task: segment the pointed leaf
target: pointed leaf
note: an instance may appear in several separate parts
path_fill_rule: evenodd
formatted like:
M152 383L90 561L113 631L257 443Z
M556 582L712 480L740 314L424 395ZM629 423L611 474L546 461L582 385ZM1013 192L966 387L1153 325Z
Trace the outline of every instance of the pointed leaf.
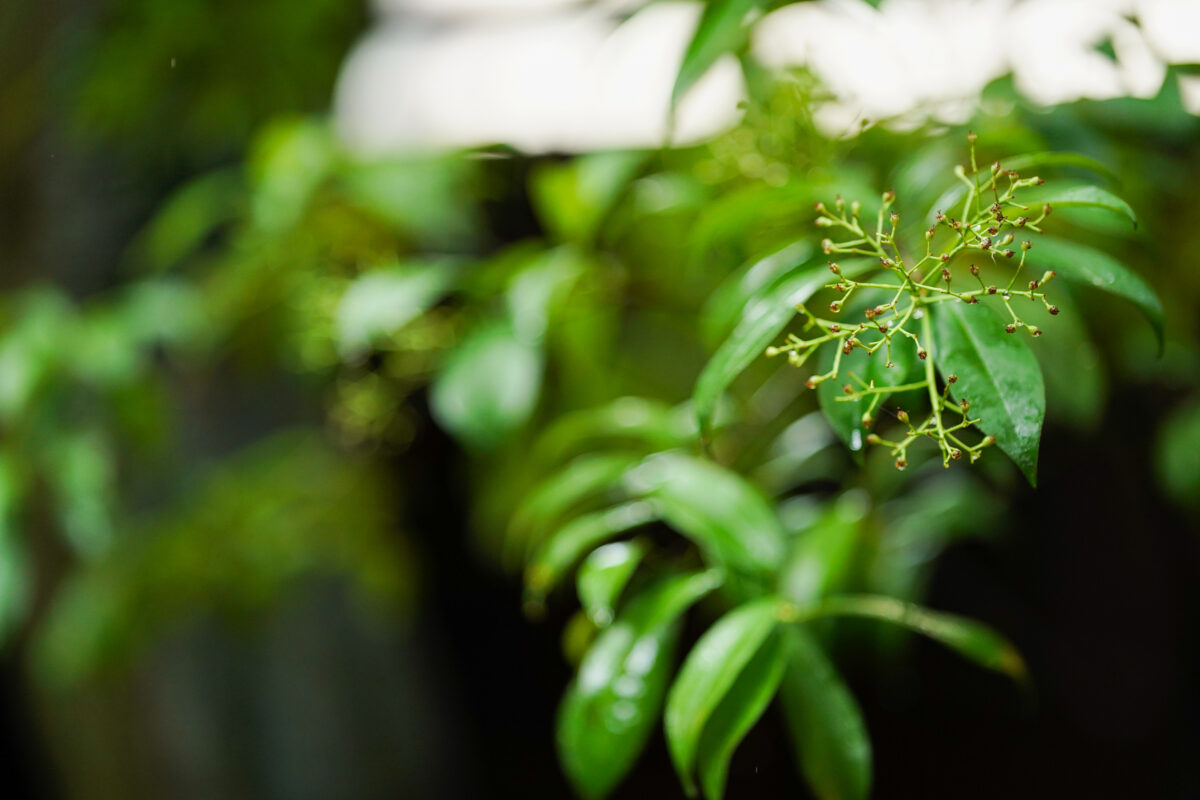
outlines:
M1053 187L1051 191L1040 192L1021 200L1030 204L1050 204L1053 209L1066 208L1097 208L1110 211L1127 217L1136 229L1138 222L1137 218L1131 207L1124 200L1112 193L1098 187L1087 185L1079 185L1068 187Z
M633 600L618 620L598 636L582 661L578 673L565 692L557 720L557 747L563 768L577 792L585 798L600 798L612 791L634 765L656 723L673 660L679 628L678 616L721 583L719 570L662 579Z
M681 446L695 436L695 424L691 414L683 415L682 411L659 401L638 397L622 397L605 405L569 413L555 420L537 442L534 449L534 460L545 463L556 462L571 453L593 445L598 441L614 440L619 442L636 444L647 453Z
M577 577L577 592L582 605L592 622L599 627L604 627L612 622L617 601L645 555L646 547L642 541L616 542L599 547L586 557L580 568Z
M697 766L702 790L709 800L722 800L731 760L737 747L765 711L777 691L787 662L782 640L778 635L772 635L752 658L711 716L701 737L697 754Z
M777 282L780 278L809 261L813 255L814 245L810 236L787 244L763 257L754 259L724 280L711 294L702 313L702 325L707 339L711 341L728 334L740 318L745 307L755 295Z
M543 543L526 572L526 585L532 600L537 601L553 588L567 571L588 551L624 532L654 520L657 516L652 504L639 501L584 515L573 519Z
M858 704L819 645L802 626L789 626L782 631L788 653L788 662L780 688L786 720L795 747L799 767L818 800L866 800L869 794L872 774L872 755L870 743Z
M779 624L779 600L773 597L766 597L746 604L727 614L702 636L686 659L668 695L664 716L664 727L672 760L688 795L693 796L696 790L694 775L697 753L703 731L711 716L747 665Z
M1164 313L1161 301L1152 288L1137 274L1108 254L1089 247L1065 240L1043 237L1036 241L1028 254L1027 262L1038 268L1052 269L1068 280L1099 289L1131 301L1139 307L1153 328L1161 349L1164 339Z
M823 261L810 261L783 277L748 303L735 330L716 351L704 368L697 382L693 396L696 414L702 434L708 431L718 399L725 390L781 333L796 313L796 306L804 302L831 280L831 276ZM842 264L843 274L854 276L866 271L872 265L864 260Z
M785 552L785 534L773 509L764 497L741 476L710 461L676 452L653 455L627 474L625 483L632 494L652 498L665 521L696 543L709 559L738 572L765 575L776 569Z
M828 598L809 611L801 612L807 618L826 616L855 616L876 619L892 623L925 635L956 651L966 658L985 668L1006 674L1018 680L1023 679L1026 673L1022 659L1014 646L989 626L963 617L934 611L889 597L873 595L845 595Z
M996 437L996 444L1015 462L1032 485L1036 485L1038 449L1045 409L1044 387L1040 366L1022 337L1004 332L1004 322L986 306L951 301L934 308L934 350L932 355L944 379L953 373L959 380L950 386L953 399L970 401L970 416L980 418L979 429Z
M721 56L742 50L748 38L748 16L765 5L765 0L713 0L705 5L696 30L687 48L672 91L671 104L675 105Z

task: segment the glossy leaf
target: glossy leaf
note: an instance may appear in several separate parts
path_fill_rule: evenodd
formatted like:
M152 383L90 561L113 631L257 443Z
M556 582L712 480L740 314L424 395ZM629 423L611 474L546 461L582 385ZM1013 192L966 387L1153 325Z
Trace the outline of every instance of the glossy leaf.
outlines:
M741 50L748 38L748 16L766 5L765 0L714 0L705 4L695 32L687 48L672 90L671 103L675 105L721 56Z
M944 378L952 374L959 378L949 389L957 402L966 399L970 404L970 416L980 418L979 428L995 437L997 445L1015 462L1032 485L1036 485L1038 448L1045 411L1044 387L1040 367L1021 334L1005 334L1003 321L987 307L952 301L934 308L934 344L933 357Z
M795 747L798 766L818 800L865 800L869 796L872 773L872 755L870 742L858 704L815 639L802 626L792 625L782 630L788 659L780 689L786 721Z
M586 557L580 568L577 577L577 591L581 604L594 624L601 627L611 623L618 600L646 553L646 546L643 541L616 542L599 547Z
M612 791L632 767L654 729L671 668L679 629L678 616L721 583L720 571L710 571L663 579L632 600L618 620L598 637L582 661L576 677L568 687L559 710L557 725L557 747L565 772L578 793L587 798L600 798Z
M621 478L640 459L619 453L598 453L578 457L535 488L514 512L509 528L509 545L539 542L564 515L590 498L603 494L618 486Z
M778 567L785 550L784 532L772 507L762 495L741 476L708 460L675 452L653 455L627 474L625 483L631 493L653 499L665 521L695 542L706 554L707 558L735 571L761 575L769 574Z
M1036 208L1039 204L1050 204L1052 209L1069 208L1094 208L1106 210L1127 217L1136 229L1138 222L1137 218L1131 207L1122 199L1114 194L1096 186L1084 185L1065 187L1048 187L1047 191L1034 193L1022 198L1022 202L1031 206L1031 210Z
M818 400L822 411L837 434L853 453L863 449L868 428L863 424L863 417L870 407L870 398L845 400L844 386L857 390L862 388L858 381L877 387L896 386L911 382L919 377L919 361L915 342L906 336L894 336L890 350L891 368L887 348L882 348L872 355L857 347L851 354L842 357L839 379L826 381L817 386ZM836 354L834 346L827 346L823 354L822 369L827 370ZM882 393L874 407L873 417L879 417L879 411L891 395Z
M539 439L534 449L534 459L543 462L556 462L573 452L587 447L598 441L620 443L629 443L646 452L665 450L680 446L695 435L695 425L692 416L659 401L637 397L622 397L605 405L566 414L554 422Z
M722 282L710 296L702 313L702 323L706 337L712 340L728 334L740 318L746 306L756 294L777 282L781 277L803 265L812 258L814 246L810 237L787 244L763 257L752 260Z
M728 387L782 332L796 312L796 306L807 300L833 278L823 260L808 262L782 278L748 303L735 330L717 350L701 372L693 394L695 409L702 434L708 432L719 397ZM870 263L863 261L842 263L843 274L854 276L868 270Z
M861 491L851 491L843 495L820 514L812 525L793 536L787 561L779 576L779 593L793 603L804 605L826 596L846 583L855 552L863 542L862 521L869 508L867 496Z
M1164 339L1164 313L1161 301L1151 287L1137 274L1108 254L1073 242L1041 236L1028 253L1027 263L1034 265L1036 269L1052 269L1068 280L1098 289L1124 298L1136 304L1153 327L1161 349Z
M743 605L727 614L702 636L686 659L668 695L664 716L664 728L672 760L689 796L694 795L696 790L694 774L698 749L706 724L748 664L779 624L779 600L773 597L766 597Z
M697 767L700 785L705 796L711 800L720 800L723 796L731 760L738 745L762 715L777 692L787 662L781 637L773 634L752 658L711 716L701 736L697 754Z
M652 521L657 518L653 505L642 500L583 515L572 520L548 538L539 548L526 572L526 585L535 601L553 588L567 571L589 551L624 532Z
M1022 659L1014 646L989 626L963 617L934 611L889 597L870 595L847 595L828 598L808 611L801 612L808 619L825 616L855 616L880 620L895 624L925 635L941 643L982 667L1006 674L1016 679L1023 679L1026 673Z
M450 353L431 386L430 405L434 417L440 425L465 444L479 448L493 448L529 418L536 404L541 386L543 359L541 351L533 345L516 338L510 325L501 321L474 331Z

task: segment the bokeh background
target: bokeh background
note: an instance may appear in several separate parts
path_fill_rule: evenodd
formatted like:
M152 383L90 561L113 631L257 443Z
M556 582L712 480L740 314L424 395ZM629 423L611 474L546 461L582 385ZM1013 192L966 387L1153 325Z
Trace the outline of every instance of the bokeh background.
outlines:
M832 187L894 188L915 219L936 200L971 128L988 158L1044 149L1082 152L1106 163L1142 222L1135 231L1080 213L1065 224L1139 271L1163 297L1169 323L1161 356L1148 325L1121 303L1085 293L1065 297L1062 330L1039 341L1049 407L1036 492L996 457L972 469L891 471L884 454L860 467L832 439L798 380L763 368L735 386L731 406L761 457L737 464L796 516L851 493L865 533L897 544L892 591L989 622L1019 645L1036 687L1028 694L925 643L839 636L835 655L863 706L877 754L876 797L1200 797L1193 752L1200 741L1200 117L1200 2L810 1L771 9L671 107L672 87L702 4L627 0L5 0L0 10L0 734L10 762L5 795L26 798L218 798L569 797L552 738L555 705L574 667L561 635L572 601L558 597L543 620L529 619L504 534L514 506L548 471L544 431L560 416L635 395L666 408L686 400L725 323L709 297L739 265L812 232L810 203ZM769 715L738 752L730 797L804 797L780 724ZM655 742L618 796L679 796L662 741Z

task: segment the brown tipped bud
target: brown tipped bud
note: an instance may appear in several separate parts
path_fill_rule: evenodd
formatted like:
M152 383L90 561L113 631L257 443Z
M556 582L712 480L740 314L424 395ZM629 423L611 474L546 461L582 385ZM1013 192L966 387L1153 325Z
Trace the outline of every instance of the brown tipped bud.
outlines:
M887 322L880 322L878 325L878 329L882 332L886 333L889 327Z
M939 258L942 263L946 263L950 260L950 256L947 254L941 254Z
M996 441L996 437L993 435L988 435L980 442L981 446L989 446L994 445Z
M861 209L861 205L858 200L851 202L851 213L852 217L858 217Z
M1036 290L1039 286L1038 281L1034 280L1030 281L1028 285L1030 290Z
M927 229L926 234L925 233L927 239L931 239L935 233L935 228L931 227L932 228Z
M993 295L997 293L997 288L995 285L987 286L987 292L989 295Z
M941 222L945 220L945 214L940 210L938 210L935 215L935 221Z
M1053 210L1050 204L1045 204L1043 208L1043 213L1047 216L1051 214Z
M814 389L817 384L815 378L809 377L806 381L806 387L809 389Z
M927 359L928 355L927 351L924 349L920 349L917 354L919 359L923 360Z
M1049 313L1055 316L1059 314L1061 310L1057 306L1051 305L1048 309Z
M865 412L861 419L861 423L864 428L870 428L874 422L874 418Z
M847 340L843 345L842 350L843 354L849 355L853 350L854 346L851 340Z
M890 223L894 226L898 224L900 218L898 214L892 212L889 216Z
M998 233L998 228L994 225L987 227L987 234L994 235Z
M871 433L866 437L866 441L870 444L879 444L881 441L880 437L875 433Z
M1016 223L1017 227L1024 227L1028 222L1027 218L1022 216L1022 217L1017 218Z
M885 268L890 268L894 266L894 262L890 259L886 257L881 257L880 260L881 265Z
M962 451L957 448L952 448L949 453L950 458L954 460L959 460L962 456Z
M951 227L955 230L961 229L962 225L958 220L954 220L952 219L950 223Z
M901 409L897 411L897 418L900 422L905 423L909 423L909 415L905 410Z
M977 135L972 131L968 131L968 133L966 136L968 142L974 144L977 140Z
M1015 332L1015 325L1010 323L1005 326L1005 332L1011 334Z
M896 195L893 190L888 190L883 193L882 198L883 203L889 205L895 200Z
M836 313L840 312L841 308L841 303L835 301L830 304L829 309L832 313Z
M906 459L903 457L901 457L896 459L894 463L896 469L900 470L904 470L908 465Z
M835 333L840 332L841 328L839 324L834 323L830 326L829 330Z
M1011 249L1005 249L1002 253L1004 257L1008 258L1012 258L1016 253Z
M841 283L834 284L834 290L840 293L846 291L845 285Z
M835 197L835 204L838 210L844 209L845 203L843 197L838 193Z
M955 374L951 374L946 379L948 384L955 384L958 380L958 376Z
M960 401L960 406L964 412L970 409L970 404L968 400L964 399Z
M885 364L885 368L890 369L896 367L895 363L890 360L888 360Z
M1036 185L1040 186L1044 185L1045 181L1043 178L1039 177L1038 176L1035 180Z
M1029 251L1033 246L1033 242L1026 240L1022 241L1020 246L1023 251Z
M1043 331L1035 326L1030 326L1029 330L1032 336L1038 337L1042 336Z
M827 212L825 205L822 202L818 201L813 203L813 208L818 212L823 214Z
M845 395L849 395L853 394L853 389L851 385L845 384L843 387L843 392Z
M977 304L978 300L977 296L973 295L966 300L967 304Z
M825 254L829 254L833 251L834 247L834 242L830 239L827 238L822 240L821 245L822 249Z
M867 319L873 319L877 313L875 309L868 308L864 311L864 315L865 315Z
M951 278L951 274L948 268L943 267L941 270L942 277L946 282L950 282Z
M992 172L998 173L1002 171L1002 167L1000 161L995 161L992 166Z
M970 273L974 276L978 276L980 272L979 268L973 264L969 266Z
M828 266L830 271L834 274L841 274L841 270L840 266L836 263L830 263Z
M990 249L992 245L992 241L990 237L983 237L980 243L981 249L986 250Z

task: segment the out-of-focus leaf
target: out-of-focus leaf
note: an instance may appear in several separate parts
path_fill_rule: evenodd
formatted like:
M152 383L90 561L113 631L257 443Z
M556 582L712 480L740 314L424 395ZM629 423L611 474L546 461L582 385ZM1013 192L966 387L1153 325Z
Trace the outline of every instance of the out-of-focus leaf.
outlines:
M187 183L168 198L151 221L139 234L130 249L132 256L139 266L152 271L164 271L177 265L201 247L209 237L223 225L232 221L244 210L246 190L244 181L238 170L224 169L205 174Z
M632 767L655 726L670 671L679 628L678 617L693 604L721 584L720 571L710 571L662 579L632 600L615 623L599 635L581 664L576 677L568 687L559 710L557 726L557 745L561 762L576 791L585 798L603 798L616 787Z
M767 575L777 568L784 554L785 544L784 532L771 506L759 492L739 475L710 461L676 452L653 455L628 473L624 483L632 494L649 497L654 500L663 519L697 544L708 558L734 571L755 575Z
M773 634L764 644L746 666L712 714L701 736L697 752L697 769L702 790L709 800L722 800L730 764L734 751L764 712L777 691L787 662L783 642L779 636Z
M843 495L808 528L795 535L787 561L779 576L780 595L801 606L813 602L845 585L855 551L861 540L860 526L869 506L869 500L862 491L853 491Z
M637 501L581 516L572 520L546 540L539 549L526 572L526 585L531 600L537 602L558 583L566 571L590 550L624 532L652 521L657 517L653 504Z
M540 342L547 328L552 307L556 301L575 280L583 269L580 253L572 248L564 247L544 253L532 263L517 273L510 282L506 294L507 303L515 334L521 341L531 344Z
M1200 403L1194 402L1169 416L1158 432L1155 458L1158 476L1161 485L1174 500L1185 507L1200 508Z
M1024 664L1015 647L993 629L981 623L959 616L934 611L889 597L869 595L843 595L828 598L809 609L802 609L800 613L807 619L829 616L852 616L876 619L892 623L925 635L941 643L982 667L1009 675L1021 681L1026 675Z
M720 57L729 53L735 53L744 47L749 35L748 28L752 15L767 5L766 0L713 0L705 4L695 32L686 50L672 90L671 102L673 107Z
M611 151L582 155L566 164L543 164L534 172L530 188L538 217L559 241L589 242L593 239L600 225L623 191L640 169L647 157L645 153L634 151Z
M252 181L252 211L256 224L267 231L279 231L297 222L304 211L314 190L328 177L335 163L336 149L330 130L323 124L307 120L278 121L267 128L254 144L249 164Z
M803 626L791 625L782 630L788 661L780 687L785 717L796 751L796 758L801 772L819 800L864 800L869 796L872 774L872 755L870 741L857 703L820 646Z
M115 455L111 444L101 430L62 432L45 454L47 471L56 501L56 511L67 539L77 554L86 559L96 559L108 549L113 539L112 501L115 481Z
M418 157L376 159L346 164L338 172L339 186L352 201L423 245L443 252L464 253L479 239L478 212L470 198L477 196L474 185L476 167L473 162L456 155L436 157L426 155Z
M638 397L626 396L602 406L569 413L554 421L539 439L534 450L534 460L544 463L553 463L582 448L600 441L631 444L647 452L666 450L683 445L696 434L694 416L686 409L674 408L659 401Z
M437 302L451 286L457 277L459 262L452 259L432 259L423 261L400 263L371 270L358 277L347 289L338 306L337 315L338 348L344 358L353 358L361 355L368 348L399 329Z
M810 237L792 242L763 257L752 260L722 282L711 294L702 313L702 324L705 337L711 341L727 335L740 319L745 308L755 294L778 281L780 277L809 261L813 254L814 246Z
M539 542L562 517L591 497L611 492L620 486L622 476L641 459L632 456L616 453L594 453L578 457L532 490L513 514L509 529L509 542L512 547Z
M487 325L473 332L451 352L433 382L430 395L430 409L438 423L466 445L485 449L495 447L526 421L533 411L540 393L543 363L542 353L536 346L519 340L508 323L503 321Z
M4 642L10 633L25 617L32 599L32 587L33 566L21 541L15 524L20 502L25 492L25 480L15 461L6 454L0 454L0 645Z
M702 636L686 659L668 695L664 715L664 728L672 760L689 796L695 794L695 770L697 753L704 730L714 712L752 659L779 625L779 600L773 597L766 597L743 605L724 616Z
M1164 339L1164 313L1161 301L1152 288L1137 274L1108 254L1080 244L1050 237L1040 237L1028 255L1027 264L1054 270L1068 280L1099 289L1129 300L1138 306L1153 327L1161 349Z
M61 343L63 334L72 329L74 312L67 300L59 293L48 290L35 290L10 297L12 319L0 335L0 419L11 419L24 410L41 383L58 365L67 350Z
M859 381L873 387L899 386L919 379L919 363L915 341L903 335L892 337L890 350L885 346L872 355L859 348L842 357L838 379L825 381L818 386L818 399L822 410L837 434L852 452L860 452L864 446L866 428L862 419L870 406L871 397L846 400L844 390L845 385L857 392L865 387ZM836 354L835 345L826 347L823 354L822 369L827 370ZM891 394L879 394L871 417L876 418Z
M1104 361L1084 325L1082 316L1063 286L1054 288L1052 299L1062 312L1055 316L1048 313L1040 303L1029 304L1028 309L1021 311L1022 319L1039 327L1045 333L1031 349L1041 365L1045 383L1047 416L1058 422L1085 432L1093 431L1099 423L1105 406L1108 388L1108 376Z
M577 577L577 592L581 603L589 618L596 626L603 627L611 623L618 600L646 553L646 546L643 541L613 542L600 547L587 556L580 568Z
M811 261L783 277L748 303L735 330L716 351L699 376L692 396L702 435L708 431L718 399L732 381L748 367L784 329L796 313L796 306L804 302L832 278L823 262ZM854 277L870 267L868 262L861 260L842 264L842 273Z
M1017 465L1032 485L1036 485L1038 448L1045 411L1044 387L1040 367L1023 338L1004 332L1004 322L986 306L951 301L934 309L934 357L944 379L953 373L959 378L950 388L954 400L970 402L970 416L980 418L979 429L996 437L996 443Z

